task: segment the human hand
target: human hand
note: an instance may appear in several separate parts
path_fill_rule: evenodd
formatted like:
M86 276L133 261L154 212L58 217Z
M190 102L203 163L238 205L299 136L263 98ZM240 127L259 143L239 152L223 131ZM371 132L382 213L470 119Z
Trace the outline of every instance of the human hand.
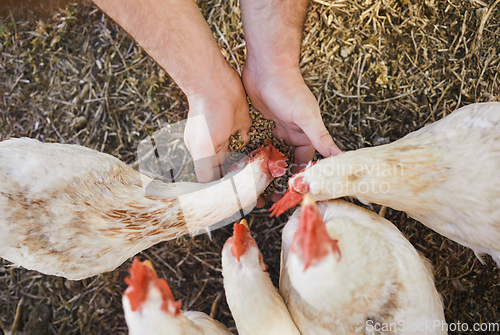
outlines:
M246 94L238 74L232 68L223 79L221 74L213 78L213 82L202 90L188 94L189 110L184 136L185 142L194 160L194 168L199 182L205 183L221 177L221 165L225 160L229 152L229 137L240 129L243 142L249 143L249 132L252 122L250 117Z
M242 77L246 91L250 98L254 107L262 113L265 118L273 120L277 125L273 133L276 138L281 138L289 145L295 147L295 165L292 171L296 172L303 168L313 157L315 149L322 155L326 157L338 154L342 151L335 145L322 120L319 107L316 99L305 83L298 67L277 67L264 69L261 64L248 60L243 70Z

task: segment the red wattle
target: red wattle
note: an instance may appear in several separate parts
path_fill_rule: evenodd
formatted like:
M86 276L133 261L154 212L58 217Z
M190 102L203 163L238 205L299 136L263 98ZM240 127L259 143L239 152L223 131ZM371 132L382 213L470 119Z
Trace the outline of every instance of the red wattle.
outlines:
M276 202L270 209L271 212L270 217L279 216L289 209L299 204L303 200L304 194L297 193L293 188L289 188L283 197L283 198Z

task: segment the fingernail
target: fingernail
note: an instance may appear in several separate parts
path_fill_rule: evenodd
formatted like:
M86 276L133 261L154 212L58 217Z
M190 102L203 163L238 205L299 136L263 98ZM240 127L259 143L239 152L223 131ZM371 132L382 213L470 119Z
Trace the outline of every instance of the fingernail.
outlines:
M329 150L330 156L334 156L342 152L339 148L335 147L331 147Z

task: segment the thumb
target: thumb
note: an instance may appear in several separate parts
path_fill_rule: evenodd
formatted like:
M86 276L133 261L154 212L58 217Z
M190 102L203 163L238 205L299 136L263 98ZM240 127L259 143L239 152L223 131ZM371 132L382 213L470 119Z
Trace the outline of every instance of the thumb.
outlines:
M212 181L215 179L214 162L214 158L213 156L209 156L201 159L195 160L193 162L194 166L194 170L197 177L197 181L200 183L207 183Z
M204 115L193 116L188 118L185 128L184 137L184 141L193 159L194 167L198 182L203 183L210 182L215 178L214 169L216 158L216 153Z
M299 125L310 140L315 149L323 156L326 157L333 156L341 153L341 151L334 142L331 136L325 126L321 118L314 118L303 124L299 124Z
M216 155L212 147L204 145L207 143L196 143L197 141L192 142L185 138L185 142L191 155L193 158L194 171L196 175L198 183L206 183L215 180L215 173L214 168L216 165Z

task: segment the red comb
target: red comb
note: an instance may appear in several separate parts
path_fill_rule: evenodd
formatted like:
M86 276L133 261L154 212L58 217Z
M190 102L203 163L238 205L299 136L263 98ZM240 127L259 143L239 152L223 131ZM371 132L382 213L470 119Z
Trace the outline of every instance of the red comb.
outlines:
M329 236L324 222L313 198L307 194L304 198L302 205L302 212L300 218L299 225L293 237L291 252L302 252L302 256L304 263L304 271L311 265L319 261L330 253L335 252L340 260L341 255L337 240L332 240ZM296 249L300 246L300 250Z
M268 165L269 170L272 176L276 178L281 176L286 173L287 169L287 162L286 164L287 158L280 151L271 144L266 147L268 150L268 156L269 160Z
M249 230L246 220L242 219L239 223L235 223L233 227L233 244L231 248L232 254L236 257L239 262L240 258L246 251L250 246L256 246L256 242L252 237Z
M271 144L267 144L269 145L262 146L258 148L249 154L250 162L254 161L256 159L260 158L264 158L265 163L265 167L273 177L279 177L285 173L287 169L287 158L277 149Z
M152 267L145 264L147 262L141 262L136 256L129 270L130 277L125 278L125 282L130 286L126 290L125 294L129 299L132 311L135 311L140 308L143 303L147 298L148 291L150 283L153 282L161 293L163 302L161 307L164 311L172 313L174 316L180 314L181 301L176 302L170 288L165 280L158 278L156 273L152 268ZM169 309L169 302L173 307L173 311Z

